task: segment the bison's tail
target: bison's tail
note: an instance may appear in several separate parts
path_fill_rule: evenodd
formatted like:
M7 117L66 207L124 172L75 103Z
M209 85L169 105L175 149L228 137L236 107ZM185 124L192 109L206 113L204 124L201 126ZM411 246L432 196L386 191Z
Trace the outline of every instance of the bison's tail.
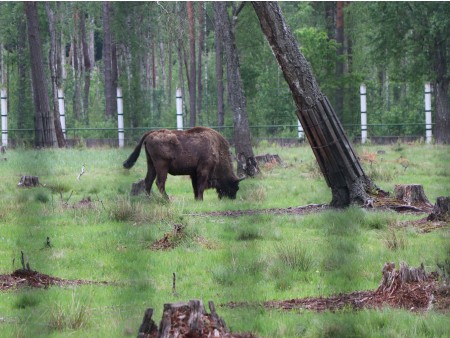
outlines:
M145 133L136 147L127 160L123 162L123 167L127 169L129 169L133 167L137 160L140 154L141 148L143 144L146 137L147 137L148 133Z

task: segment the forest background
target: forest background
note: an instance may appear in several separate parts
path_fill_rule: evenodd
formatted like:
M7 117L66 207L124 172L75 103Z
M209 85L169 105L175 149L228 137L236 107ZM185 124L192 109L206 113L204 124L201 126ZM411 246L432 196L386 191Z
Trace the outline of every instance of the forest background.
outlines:
M58 135L58 119L57 88L63 89L66 103L65 115L67 128L88 128L90 137L108 137L117 126L116 87L123 89L125 127L129 130L176 126L175 91L179 87L185 99L183 109L184 126L204 125L220 129L229 136L233 134L227 127L233 124L225 67L227 61L223 43L223 34L217 31L217 21L222 19L215 12L215 2L194 2L39 2L35 3L5 2L0 3L0 47L1 87L7 89L10 135L17 143L44 146L42 139L35 136L47 119L53 115ZM280 2L283 14L299 42L301 50L310 64L322 90L329 98L340 120L351 138L359 133L360 117L359 88L362 82L368 87L369 124L385 124L386 128L373 129L370 134L424 135L424 83L431 82L433 93L433 134L437 143L450 143L449 85L450 5L444 2ZM236 2L227 2L228 14L227 20L234 34L250 126L267 126L251 129L252 136L292 133L297 123L294 104L289 89L266 41L252 6ZM127 139L138 139L142 131L126 133ZM43 64L40 79L33 70L39 62ZM48 95L46 107L39 95ZM54 140L54 145L62 145L64 141Z

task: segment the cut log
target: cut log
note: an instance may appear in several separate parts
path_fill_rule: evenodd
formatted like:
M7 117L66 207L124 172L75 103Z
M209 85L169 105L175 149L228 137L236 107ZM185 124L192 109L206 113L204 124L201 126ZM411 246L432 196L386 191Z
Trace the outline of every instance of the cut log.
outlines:
M227 338L235 337L250 338L255 337L251 334L234 334L230 333L223 320L217 314L213 302L209 302L209 307L212 314L207 314L204 308L202 301L198 300L192 300L187 303L185 302L164 304L164 309L159 329L151 318L154 310L150 308L146 310L143 321L139 329L138 338L158 338L181 337L222 337Z
M440 196L442 197L438 197L436 203L433 208L432 212L427 218L428 221L437 221L450 222L450 197L446 197Z
M136 196L142 194L142 193L146 193L145 188L145 183L144 179L142 179L135 183L132 183L131 194L132 196Z
M423 186L418 184L411 184L409 185L395 185L394 193L396 199L405 203L408 205L425 205L429 206L433 205L429 201L424 192Z
M40 185L39 180L39 178L35 176L22 176L19 183L18 184L19 187L35 187Z

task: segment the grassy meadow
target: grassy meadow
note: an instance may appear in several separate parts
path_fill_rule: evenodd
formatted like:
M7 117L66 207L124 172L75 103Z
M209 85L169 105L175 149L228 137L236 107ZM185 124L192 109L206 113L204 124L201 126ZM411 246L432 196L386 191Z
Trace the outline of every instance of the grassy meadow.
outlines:
M32 269L51 276L72 280L78 279L109 283L34 289L22 289L0 292L0 337L135 337L147 307L155 308L154 320L159 323L164 303L198 299L215 302L218 313L233 332L249 332L264 337L449 337L450 316L436 312L417 313L395 309L325 312L267 310L256 304L264 301L323 296L360 290L372 290L378 288L384 263L389 261L417 266L423 262L427 271L438 270L436 263L450 259L449 228L422 234L412 227L395 227L399 222L418 219L425 215L409 215L386 211L369 211L357 207L306 215L276 215L262 214L242 217L206 216L204 212L229 210L283 208L330 202L331 193L322 176L308 145L284 148L263 143L254 149L255 154L278 154L284 162L284 166L264 165L260 177L241 182L237 200L219 200L215 191L208 189L203 202L195 202L189 177L169 177L165 188L172 201L166 202L159 195L130 197L131 184L146 176L146 166L144 153L131 170L122 169L122 163L133 149L87 149L83 147L63 150L8 150L0 164L0 274L8 274L21 267L20 256L22 250ZM450 146L395 144L387 146L368 145L355 147L366 172L383 190L393 191L395 184L422 184L429 200L434 204L437 196L450 196ZM173 239L178 244L174 250L155 251L150 248L154 242L173 230L175 223L185 226L184 234ZM16 187L22 175L38 176L42 187L29 189ZM255 306L232 308L219 306L231 302L255 302ZM79 202L90 197L90 207L81 207ZM176 273L176 293L172 289L172 273ZM77 181L83 163L87 170ZM48 236L52 246L45 245Z

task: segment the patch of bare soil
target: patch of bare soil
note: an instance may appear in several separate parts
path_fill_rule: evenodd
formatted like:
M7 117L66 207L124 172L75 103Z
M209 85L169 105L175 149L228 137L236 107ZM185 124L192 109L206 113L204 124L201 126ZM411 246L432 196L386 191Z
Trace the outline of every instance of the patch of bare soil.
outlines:
M88 284L94 284L98 282L87 281L85 280L67 280L56 277L54 277L31 270L19 269L8 275L0 275L0 291L4 291L24 287L43 288L47 288L54 285L59 286L79 285ZM106 282L101 282L101 284L106 284Z
M200 214L197 215L218 216L231 216L235 217L247 215L266 214L282 214L305 215L311 213L318 212L332 209L328 205L322 204L313 204L309 205L296 207L280 208L259 209L239 210L216 211Z
M377 290L371 291L358 291L350 293L334 295L329 297L310 297L297 299L268 301L261 304L256 304L233 302L224 305L232 308L245 306L260 305L266 308L272 308L284 310L307 310L319 312L326 311L337 311L345 309L357 310L365 308L381 308L386 306L418 312L434 309L448 314L450 307L450 288L443 283L439 283L438 273L432 273L423 280L411 282L401 282L399 272L393 274L391 280L386 284L383 280Z

